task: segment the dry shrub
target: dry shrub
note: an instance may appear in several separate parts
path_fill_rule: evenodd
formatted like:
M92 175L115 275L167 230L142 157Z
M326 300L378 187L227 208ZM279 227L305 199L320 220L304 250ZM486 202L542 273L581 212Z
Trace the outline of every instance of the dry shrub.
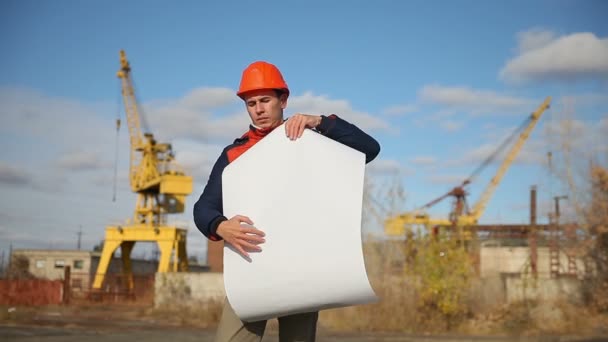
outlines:
M506 293L505 284L499 273L495 273L494 275L490 275L483 278L472 278L467 297L469 301L467 305L470 309L472 315L487 315L503 306Z
M30 273L29 269L30 263L28 258L24 256L20 255L13 255L9 268L6 275L8 279L35 279L36 277Z
M417 319L417 326L425 331L436 331L451 330L463 321L467 316L470 310L468 304L469 300L468 296L473 274L472 263L470 255L457 239L444 236L434 237L427 234L416 238L414 258L406 270L407 274L418 279L415 287L417 294L416 308L418 312Z
M427 236L419 236L408 244L403 241L384 241L368 239L364 242L364 252L369 279L380 300L376 303L345 308L321 311L320 324L326 328L345 331L390 331L413 332L439 332L450 330L465 318L468 312L467 297L470 285L470 259L467 253L452 240L432 239Z
M608 312L608 169L596 166L591 169L591 203L585 211L585 219L589 234L593 242L588 250L588 256L593 262L595 270L595 275L590 281L586 282L585 295L588 303L596 310L602 312Z
M511 335L521 335L529 331L536 329L534 320L532 318L529 303L525 302L519 302L506 306L501 310L502 312L498 314L500 318L497 328Z
M564 97L561 111L554 113L556 117L546 126L549 147L555 148L550 155L548 167L550 172L567 190L567 202L574 212L566 213L562 221L576 222L577 229L576 234L577 242L572 250L575 254L588 260L587 271L584 291L588 306L599 312L608 312L608 161L605 147L606 127L599 122L595 125L585 125L576 110L577 102L572 98Z

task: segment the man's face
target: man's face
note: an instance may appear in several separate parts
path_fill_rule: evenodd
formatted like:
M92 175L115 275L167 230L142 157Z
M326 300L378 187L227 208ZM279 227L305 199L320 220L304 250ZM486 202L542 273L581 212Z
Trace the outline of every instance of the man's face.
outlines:
M279 126L283 121L283 111L286 107L287 103L287 97L284 93L280 98L274 90L256 90L244 94L244 99L246 107L253 124L258 127L263 128L273 128Z

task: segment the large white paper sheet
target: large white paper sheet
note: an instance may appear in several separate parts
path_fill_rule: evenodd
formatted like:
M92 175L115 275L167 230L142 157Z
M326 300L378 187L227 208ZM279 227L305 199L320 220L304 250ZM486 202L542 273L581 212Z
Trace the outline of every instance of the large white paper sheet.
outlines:
M365 166L364 154L307 129L299 140L291 141L285 135L285 128L280 126L225 168L223 174L223 206L225 216L230 217L238 214L250 217L255 227L265 232L266 240L260 253L250 253L251 260L247 260L226 244L224 252L224 280L228 300L239 317L245 321L254 321L292 314L373 302L377 299L367 277L362 250L361 231L361 215Z

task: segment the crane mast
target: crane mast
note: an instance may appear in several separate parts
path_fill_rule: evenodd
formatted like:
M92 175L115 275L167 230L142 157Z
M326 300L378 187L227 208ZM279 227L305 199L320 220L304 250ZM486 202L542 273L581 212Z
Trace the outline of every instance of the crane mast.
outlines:
M107 227L102 253L93 285L93 289L101 289L110 260L116 249L120 246L127 289L133 290L133 280L131 271L130 254L136 241L156 242L161 252L161 258L158 265L158 272L187 270L186 243L186 230L167 224L166 215L183 212L185 207L185 198L192 192L193 182L192 177L184 174L175 163L171 144L157 142L151 132L141 133L141 116L138 107L131 75L131 67L125 52L120 50L120 68L116 75L121 81L122 94L130 139L130 154L129 177L131 190L137 194L136 205L133 218L122 225Z
M518 154L530 135L543 113L550 105L551 97L547 97L544 101L530 116L524 128L515 143L509 151L492 179L471 211L467 210L465 186L471 182L471 178L464 181L460 186L456 187L449 192L425 205L421 209L425 209L435 204L448 197L455 197L454 205L448 219L430 217L427 213L421 210L408 213L403 213L387 219L384 224L385 233L388 235L395 235L402 236L405 232L406 226L411 225L422 225L428 228L439 226L445 227L454 226L460 227L467 226L476 225L479 219L482 215L491 197L515 158Z

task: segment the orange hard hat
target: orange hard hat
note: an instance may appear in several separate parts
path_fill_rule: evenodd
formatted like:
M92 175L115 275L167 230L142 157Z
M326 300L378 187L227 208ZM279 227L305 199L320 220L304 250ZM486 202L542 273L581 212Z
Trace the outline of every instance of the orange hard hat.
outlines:
M275 89L284 91L289 96L289 90L287 85L283 78L282 74L276 66L270 63L262 61L257 61L250 64L243 72L239 88L237 95L242 98L244 93L254 90L267 89Z

